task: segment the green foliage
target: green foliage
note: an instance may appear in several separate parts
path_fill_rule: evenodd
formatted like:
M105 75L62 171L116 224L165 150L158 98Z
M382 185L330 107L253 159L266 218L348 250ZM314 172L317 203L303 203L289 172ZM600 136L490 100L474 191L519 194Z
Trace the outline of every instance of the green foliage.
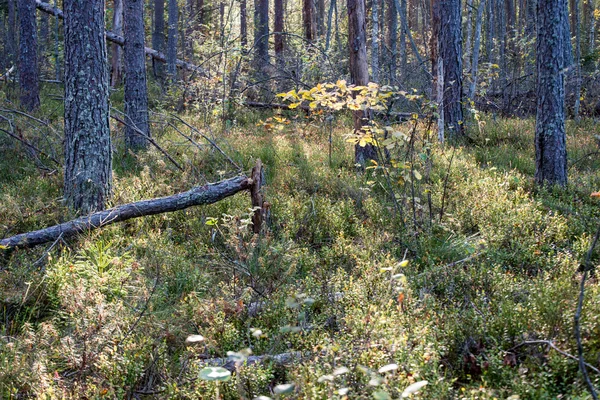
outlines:
M447 149L436 144L426 117L388 126L371 126L381 146L386 147L391 160L374 164L362 175L356 175L345 135L353 129L348 120L334 115L331 125L317 111L306 116L247 114L248 126L234 125L215 140L238 162L249 167L257 156L267 165L266 199L270 204L267 231L259 237L249 233L249 197L240 194L210 206L127 221L56 245L46 255L45 248L2 254L0 264L0 397L93 398L134 397L134 391L153 391L154 398L357 398L500 399L518 395L522 399L557 398L586 398L576 362L544 345L519 345L526 341L551 340L557 348L576 355L571 326L577 293L577 269L600 216L597 201L588 195L600 186L598 157L587 155L595 150L597 127L589 122L568 126L572 186L565 190L533 191L533 121L487 120L468 129L474 145ZM172 127L164 126L155 136L186 168L179 173L154 148L144 153L115 156L115 204L170 194L236 173L212 147L185 147ZM2 225L11 233L39 228L70 217L60 204L61 171L43 177L18 146L1 138L0 170L15 176L0 175ZM594 279L588 284L583 319L585 358L595 366L600 352L600 288ZM213 360L229 356L238 361L238 370L225 382L202 380L204 368L222 366ZM254 356L299 352L302 359L283 365L272 359L248 365L249 348ZM204 125L197 115L185 117L197 128ZM332 164L327 153L330 125L332 130ZM204 341L185 341L191 335L202 335Z

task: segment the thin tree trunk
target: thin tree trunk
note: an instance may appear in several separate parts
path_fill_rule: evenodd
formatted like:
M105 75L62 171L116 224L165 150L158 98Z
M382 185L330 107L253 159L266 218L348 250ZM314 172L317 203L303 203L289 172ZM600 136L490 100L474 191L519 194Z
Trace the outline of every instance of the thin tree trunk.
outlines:
M247 38L247 0L240 0L240 40L242 52L246 53L245 52L247 48L248 39Z
M328 14L328 20L326 38L325 51L328 51L330 47L330 43L332 30L332 22L334 9L336 5L336 0L331 0L329 9Z
M18 28L16 21L16 4L17 0L7 0L8 2L7 6L8 10L8 25L7 32L8 34L6 46L7 47L8 63L10 65L16 64L17 60L17 40L16 33Z
M581 39L580 35L581 31L579 22L580 18L579 4L579 0L575 0L575 7L573 11L574 28L575 32L575 55L574 59L575 65L575 90L574 117L576 121L579 121L580 104L581 88L581 82L582 78L581 73Z
M398 11L401 18L400 45L399 53L400 55L400 73L402 77L406 76L407 62L407 42L406 44L408 28L407 19L402 17L402 15L406 16L407 6L407 0L400 0L400 8ZM397 1L393 2L397 4Z
M284 5L283 0L274 0L275 15L274 28L275 33L274 36L274 47L277 65L281 72L285 69L284 49L284 38L283 34L284 30Z
M65 31L65 135L64 196L68 205L83 214L104 209L107 201L110 197L112 184L111 153L111 143L109 127L109 109L108 98L109 90L107 56L104 21L104 0L87 0L84 8L80 0L64 0Z
M165 0L154 0L154 22L152 38L152 46L157 52L165 52L165 38L164 34L165 26ZM162 63L157 63L153 61L153 73L156 78L161 79L164 77L164 69Z
M485 8L486 0L481 0L477 10L474 44L473 47L473 57L472 61L471 82L468 97L471 101L475 99L477 82L477 78L479 58L481 43L481 32L482 28L483 12Z
M466 21L466 27L467 27L465 48L464 55L464 62L465 66L464 67L465 71L469 71L471 69L470 64L471 51L473 31L472 19L473 9L473 0L467 0L466 3L467 16Z
M176 66L178 39L178 28L179 12L177 0L168 0L168 30L167 53L167 73L172 81L177 78L177 70Z
M379 82L379 27L378 2L377 0L372 0L372 31L371 56L371 61L372 79L370 79L374 82Z
M537 108L535 141L536 157L536 164L535 181L537 185L556 184L563 186L567 184L567 163L564 104L564 71L565 65L564 54L565 38L569 35L568 24L564 20L569 17L565 14L566 0L539 0L537 11L538 32L537 37Z
M386 38L387 46L389 50L389 55L388 59L389 65L389 83L394 86L397 76L397 43L398 21L398 11L396 8L396 4L394 0L388 0L387 25ZM405 39L404 41L404 47L406 44ZM405 49L403 53L406 53Z
M148 116L148 100L145 61L144 26L144 0L124 0L125 34L126 39L124 48L125 64L125 105L124 109L128 124L125 129L125 137L127 147L135 150L148 147L148 141L140 133L150 136ZM129 126L136 127L137 131Z
M325 8L325 4L324 0L316 0L315 4L316 12L316 33L317 37L321 37L324 36L325 31L324 20Z
M59 56L60 52L59 28L60 24L59 20L57 4L58 0L54 0L54 9L56 17L55 20L55 28L54 33L55 47L54 51L55 65L55 72L56 76L55 77L57 81L62 81L61 65Z
M115 88L121 83L123 66L122 61L122 50L120 46L114 43L111 46L112 59L111 61L112 65L111 74L111 87ZM112 31L118 35L123 35L123 0L113 0L114 7L113 10L113 20Z
M444 65L443 58L439 55L436 64L437 72L435 81L436 83L436 94L438 106L438 141L443 144L445 140L445 134L444 109Z
M38 50L37 37L36 9L35 0L18 0L19 28L19 60L18 64L19 76L20 100L21 106L28 111L32 111L38 108L40 104L39 89L39 75L37 55Z
M369 81L368 62L366 47L366 19L365 4L364 0L347 0L349 36L348 35L350 76L352 83L359 86L367 85ZM376 148L370 144L363 146L355 144L355 163L364 168L369 160L377 160ZM354 129L357 133L361 131L366 122L368 122L368 113L362 110L358 110L353 113L354 121Z

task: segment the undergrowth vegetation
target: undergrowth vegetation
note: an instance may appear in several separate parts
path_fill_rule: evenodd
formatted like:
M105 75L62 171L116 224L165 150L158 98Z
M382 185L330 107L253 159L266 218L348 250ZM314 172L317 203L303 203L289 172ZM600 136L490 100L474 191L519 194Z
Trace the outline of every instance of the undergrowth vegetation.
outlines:
M253 236L249 229L251 210L249 197L243 193L209 206L127 221L43 248L5 252L0 261L0 399L30 395L46 398L253 398L259 396L301 398L399 398L410 385L428 381L412 398L506 399L587 398L576 361L560 353L577 354L572 325L578 295L579 267L600 217L600 206L589 194L600 187L597 128L590 120L568 126L570 186L565 190L534 190L533 120L488 120L468 131L473 142L465 146L440 147L430 135L426 119L394 124L389 136L399 142L388 151L398 165L376 165L357 175L345 136L352 125L342 117L332 121L297 113L275 117L246 111L223 132L220 120L209 127L193 111L183 118L210 137L245 171L260 157L266 167L265 196L270 205L265 234ZM170 194L233 175L238 172L198 135L188 133L201 145L193 146L173 129L187 127L155 117L153 136L185 167L182 173L155 149L139 154L124 154L117 132L113 205ZM60 204L62 172L40 170L19 144L0 136L0 227L5 236L43 227L68 219L71 214ZM587 285L582 324L586 361L598 368L600 361L600 288L594 275ZM241 364L226 382L201 379L199 373L205 366L247 349L255 356L274 356ZM590 371L593 381L600 385L600 376ZM190 335L201 335L204 340L189 341Z

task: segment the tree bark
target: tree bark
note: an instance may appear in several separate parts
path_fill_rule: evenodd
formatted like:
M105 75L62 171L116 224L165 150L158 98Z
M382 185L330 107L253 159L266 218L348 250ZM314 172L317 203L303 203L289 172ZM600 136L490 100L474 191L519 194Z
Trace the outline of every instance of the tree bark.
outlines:
M316 12L316 33L317 37L321 37L324 35L325 31L324 20L325 8L325 4L324 0L316 0L315 6Z
M154 22L152 36L152 45L153 49L159 52L165 52L165 37L164 33L165 29L165 12L164 8L165 4L165 0L154 0ZM164 77L164 69L162 63L157 63L153 61L153 72L155 77L161 79Z
M316 34L314 16L313 10L314 6L314 0L302 0L303 10L302 14L304 35L305 39L311 42L316 38Z
M379 74L380 70L379 61L379 19L378 0L373 0L371 13L372 19L372 29L371 56L371 60L372 82L379 82Z
M336 0L330 0L330 5L328 13L328 20L326 36L325 51L328 51L330 47L332 28L332 22L334 9L336 6Z
M440 11L441 19L439 44L440 50L440 55L444 61L443 69L444 71L444 118L447 129L448 136L451 140L462 136L463 132L462 87L462 51L461 6L460 0L440 0Z
M477 10L475 33L473 49L472 67L471 76L471 81L468 96L469 100L474 100L476 95L477 79L478 70L479 58L481 43L481 32L482 28L483 12L485 8L486 0L481 0Z
M17 30L16 17L17 12L16 10L17 6L16 4L17 0L7 0L8 4L7 3L8 12L7 21L8 25L7 30L7 45L8 64L11 65L17 63L17 41L16 34Z
M144 4L143 0L125 0L125 44L124 48L125 58L125 114L128 119L128 123L134 126L146 136L150 136L148 116L148 102L144 45ZM135 150L148 147L148 141L143 136L126 125L125 132L126 144L128 148Z
M398 11L394 0L387 0L388 8L386 18L387 25L386 36L386 44L388 51L388 55L387 59L389 64L389 82L392 86L396 83L397 71L397 42L398 20Z
M274 0L275 15L274 28L275 33L274 36L274 47L277 64L280 71L283 71L285 66L284 49L284 37L283 33L285 28L284 27L284 4L283 0Z
M40 230L22 234L0 240L0 246L11 248L20 248L30 247L83 233L129 219L182 210L193 206L211 204L242 191L252 187L252 180L244 176L234 178L195 188L172 196L140 201L123 205L81 217L74 220Z
M121 83L123 70L122 55L122 47L115 43L112 43L111 48L111 57L112 55L111 64L112 65L111 72L111 87L115 88ZM118 35L123 35L123 0L113 0L113 18L112 31Z
M563 31L569 27L564 20L568 17L564 11L566 0L539 0L537 11L538 32L537 37L537 108L535 142L536 156L536 163L535 182L539 185L552 185L557 184L563 186L567 185L567 163L564 100L564 68L565 64L564 55L565 38L570 34Z
M247 37L247 0L240 0L240 40L241 44L242 52L246 52L248 40Z
M28 111L32 111L38 108L40 104L39 89L39 75L37 55L38 51L36 13L35 0L18 0L19 28L19 61L18 65L19 75L20 99L21 106Z
M112 185L112 153L109 127L108 78L107 54L104 23L104 0L64 0L65 32L65 141L64 196L68 205L83 214L104 209L107 201L110 197Z
M255 63L256 69L259 74L265 73L269 60L268 46L269 40L269 0L255 0L255 11L254 15L255 33L254 43L255 53Z
M177 58L178 30L178 26L179 12L177 0L168 0L168 30L167 53L167 73L171 80L175 80L177 76L176 62Z
M367 85L369 81L367 52L366 49L366 21L365 4L364 0L347 0L349 36L348 35L349 55L350 53L349 62L351 81L354 85L362 86ZM369 160L377 160L377 154L375 147L371 144L367 144L363 147L356 143L355 148L355 163L364 168ZM368 122L369 116L367 111L358 110L353 112L354 124L354 129L357 133L361 131L364 125Z

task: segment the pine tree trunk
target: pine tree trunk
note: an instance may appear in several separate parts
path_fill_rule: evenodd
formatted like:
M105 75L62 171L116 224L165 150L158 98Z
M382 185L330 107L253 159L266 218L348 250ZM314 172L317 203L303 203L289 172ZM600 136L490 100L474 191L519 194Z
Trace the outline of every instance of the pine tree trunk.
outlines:
M351 83L361 86L368 84L369 80L367 51L366 50L366 19L365 4L364 0L347 0L349 36L348 35L349 55L349 63L351 79ZM355 163L364 168L369 160L377 160L377 155L374 145L368 144L363 147L356 143L355 148ZM356 110L353 115L355 132L360 132L368 120L368 113L361 110Z
M466 35L466 39L464 55L464 65L465 71L469 71L471 69L470 62L471 51L473 31L473 26L472 22L473 16L473 0L467 0L466 3L467 18L466 19L466 26L467 30Z
M68 205L83 214L104 209L111 193L112 179L111 161L112 162L110 133L109 129L108 76L107 54L104 21L104 0L64 0L65 43L65 133L64 196Z
M111 73L111 87L114 88L121 84L123 67L122 62L122 47L114 43L111 46L111 55L112 57L111 62L112 66ZM123 36L123 0L114 0L112 31L118 35Z
M153 49L159 52L165 52L165 38L164 34L165 28L165 0L154 0L154 23L152 37L152 45ZM164 77L164 69L162 64L153 60L153 73L156 78L161 79Z
M277 64L280 71L283 71L285 67L284 50L284 38L283 33L284 29L284 5L283 0L274 0L275 15L274 28L275 33L274 36L274 47Z
M148 140L138 133L142 131L145 135L150 136L148 116L148 100L145 61L144 24L144 0L124 0L125 4L124 16L125 20L124 24L125 40L124 52L125 64L125 112L128 124L134 127L126 126L125 131L126 146L135 150L148 147ZM132 128L137 127L137 131Z
M16 4L17 0L7 0L8 16L7 21L8 25L7 30L7 43L6 43L8 59L8 64L12 66L17 62L17 40L16 33L18 28L16 22Z
M269 44L269 0L255 0L255 12L254 16L255 32L254 44L255 56L255 67L258 73L262 74L266 72L266 68L269 63L268 42Z
M575 8L573 11L574 16L575 44L575 55L574 59L575 65L575 91L574 116L575 120L579 121L581 86L582 77L581 74L581 39L580 35L581 31L579 24L580 17L579 4L579 0L575 0Z
M35 0L18 0L19 28L19 59L18 66L19 74L20 102L22 107L31 112L40 106L39 88L39 75L37 55L38 50L37 37L36 9Z
M172 81L177 78L177 70L176 66L178 39L178 28L179 12L177 0L168 0L168 30L167 53L167 73Z
M336 0L331 0L329 9L328 14L328 20L326 38L325 51L328 51L330 47L331 39L332 27L332 22L334 9L336 6Z
M565 97L564 88L564 69L565 65L564 54L565 39L568 35L568 22L563 21L568 18L564 10L567 3L563 0L539 0L537 11L537 21L538 25L537 42L537 108L535 142L536 158L536 165L535 180L537 185L556 184L565 186L567 182L567 163L564 102Z
M461 5L460 0L440 0L441 4L440 12L441 18L439 45L440 47L440 55L444 61L443 69L444 71L444 118L447 129L448 137L454 139L462 136L463 131L462 90L462 40L461 17Z
M471 76L471 81L468 96L469 100L474 100L476 95L477 79L478 70L479 58L481 43L481 32L482 28L483 12L485 8L486 0L481 0L477 10L475 33L473 49L472 67Z
M325 4L324 0L316 0L315 4L316 12L316 33L317 37L321 37L325 34L324 28L325 28L324 24Z
M303 10L302 14L304 35L305 39L312 42L315 38L316 34L314 18L313 8L313 0L302 0Z
M248 41L247 34L247 0L240 0L240 40L242 51L245 53L247 46Z
M400 73L402 77L406 77L407 61L407 39L408 25L406 16L407 14L407 0L400 0L400 4L399 15L401 15L401 27L399 48L400 60Z
M379 82L379 21L379 17L377 0L372 0L372 32L371 55L372 82Z
M390 85L395 85L397 76L397 42L398 20L398 11L394 0L388 0L387 24L386 37L386 43L388 50L389 76L389 81Z

